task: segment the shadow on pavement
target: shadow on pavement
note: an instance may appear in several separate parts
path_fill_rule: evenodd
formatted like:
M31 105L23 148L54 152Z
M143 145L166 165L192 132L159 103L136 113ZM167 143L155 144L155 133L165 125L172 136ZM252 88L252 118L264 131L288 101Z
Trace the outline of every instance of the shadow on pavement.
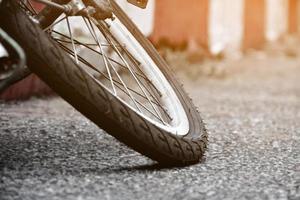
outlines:
M79 140L67 137L63 140L56 135L46 134L48 136L37 137L33 132L32 136L27 136L21 134L23 133L13 134L8 132L0 135L0 174L2 174L4 170L14 171L21 174L26 174L29 176L36 174L45 173L52 176L59 175L83 176L88 174L99 175L118 173L147 172L163 170L172 170L183 166L174 166L159 164L146 158L141 155L137 154L138 160L135 155L134 158L121 158L117 154L125 148L120 146L111 138L104 142L91 141L80 144L80 148L76 148L76 144Z

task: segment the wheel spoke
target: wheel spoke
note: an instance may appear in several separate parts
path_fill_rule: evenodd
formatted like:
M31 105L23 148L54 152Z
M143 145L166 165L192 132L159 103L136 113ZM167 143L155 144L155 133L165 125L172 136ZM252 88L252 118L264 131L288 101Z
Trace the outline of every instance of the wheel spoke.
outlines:
M147 98L151 106L154 110L155 112L163 122L164 123L165 123L164 120L157 109L153 104L148 95L145 91L143 86L142 86L140 82L136 76L133 72L131 68L128 63L118 49L119 48L116 48L114 44L108 37L104 32L103 34L106 39L114 48L114 49L122 60L130 72L137 84L143 93ZM101 30L103 30L103 25L99 27L101 27Z
M117 76L118 78L121 82L127 92L128 96L130 97L137 109L141 112L142 112L137 104L137 103L133 96L124 82L122 78L121 78L119 74L111 62L108 60L113 70Z
M162 96L161 92L154 86L156 85L153 85L152 81L148 79L144 73L140 68L140 64L142 64L130 54L126 48L122 49L126 52L126 56L127 54L130 60L131 58L131 61L135 63L136 68L142 73L142 76L141 77L148 83L152 86L159 95L160 96ZM150 93L148 89L147 88L146 86L146 90L147 89L149 93ZM135 72L136 74L139 72Z
M159 96L163 96L162 95L160 92L146 76L142 70L141 70L139 66L140 66L140 62L137 61L128 51L124 46L123 50L127 53L126 54L131 61L134 62L136 67L142 74L139 73L133 70L133 72L143 78L146 82L152 86L159 95ZM159 101L155 95L150 91L143 81L140 82L150 95L157 104L159 104L159 107L162 108L162 109L169 119L172 119L159 102ZM124 67L123 64L122 67ZM126 69L128 68L126 67L125 67Z
M94 38L98 38L97 39L96 43L97 42L100 48L102 56L103 57L105 61L109 62L110 65L113 70L117 76L118 78L121 82L127 92L129 97L130 97L137 109L141 112L142 112L138 105L137 105L136 101L129 90L128 89L128 88L123 80L117 71L114 66L107 57L103 50L103 48L100 42L99 43L99 39L96 34L92 24L90 20L91 19L88 19L89 25L89 26L87 24L87 22L86 24L89 28L90 27L92 27L88 29L90 30L91 28L94 34ZM108 63L105 63L108 71L110 70L107 68L109 68ZM86 21L85 19L85 23ZM116 95L116 92L115 93Z
M58 38L53 35L53 39L57 41L67 53L74 57L77 64L81 63L90 68L106 79L109 82L102 82L107 86L111 85L113 94L122 99L121 92L129 96L124 99L128 99L138 112L142 113L146 112L153 116L163 124L167 125L166 121L172 120L167 110L159 99L162 95L159 90L146 75L142 69L141 63L127 50L126 46L120 44L116 38L107 30L105 22L96 21L94 18L88 18L82 17L83 21L92 41L88 40L83 40L86 42L80 42L73 33L70 22L69 17L65 16L47 28L46 30L50 30L53 34L57 34ZM103 69L98 69L97 65L92 64L86 59L85 59L78 54L78 50L79 46L84 47L84 48L101 56ZM55 26L65 20L66 20L68 28L69 36L55 30ZM128 77L124 79L120 73L124 73L125 72ZM107 42L100 42L103 37ZM110 53L112 49L114 53L112 57ZM128 86L126 81L130 81ZM121 69L127 70L122 72ZM101 82L101 79L96 80ZM133 83L135 86L131 87Z
M74 40L74 43L77 45L81 45L86 47L89 46L98 46L98 44L90 43L83 43L76 40ZM71 42L66 40L64 40L57 38L52 38L55 40L63 43L67 43L71 44ZM93 50L97 53L101 55L102 55L101 53L94 50L95 49L91 49L89 50ZM105 46L111 46L108 44L103 44L103 43L100 45Z
M70 18L66 17L67 24L69 33L71 40L74 54L75 60L77 64L79 63L78 59L78 55L77 54L76 49L73 38L72 31L70 26L69 19Z
M89 18L88 21L89 22L88 24L85 18L83 18L84 21L86 25L94 39L100 49L102 56L103 61L105 65L105 67L109 76L109 78L111 82L112 87L115 95L117 96L117 92L113 82L111 72L109 68L107 58L105 54L104 53L103 48L99 40L98 36L97 36L93 26Z
M90 47L86 44L79 41L75 39L73 39L75 43L76 44L81 45L90 50L102 56L103 56L103 54ZM124 66L119 62L112 58L107 58L111 61L115 63L119 66L124 69L128 69ZM69 40L71 40L68 36L54 30L52 30L52 33L54 33L65 38ZM145 80L146 80L148 79L144 76L146 75L141 74L138 72L134 71L134 73ZM52 38L59 41L61 39L56 38ZM72 42L65 41L64 42L70 43ZM95 46L98 46L96 43ZM110 44L109 46L111 46Z
M142 107L144 109L156 118L156 119L161 121L162 122L160 118L143 104L139 101L135 99L131 93L132 92L136 94L145 99L147 98L128 86L123 82L120 82L116 80L112 80L116 83L117 83L116 87L126 94L131 94L132 101L133 101L135 105L141 113L140 107ZM80 56L78 56L79 61L88 66L92 68L99 73L105 78L108 80L109 80L109 76L108 78L105 74L94 67L83 58ZM60 43L58 43L64 50L73 56L74 52L62 44ZM152 102L158 106L161 106L158 104L156 104L156 102ZM121 77L119 77L120 81L122 80ZM122 84L123 86L125 89L122 88Z
M85 59L80 56L78 56L79 61L86 65L87 66L94 70L100 74L105 78L108 80L110 80L108 76L102 72L100 71L91 64ZM64 50L69 54L72 56L74 56L74 54L72 50L71 50L67 47L59 42L58 43L63 49ZM127 86L128 90L131 90L129 91L133 92L141 97L146 99L146 97L142 95L133 89ZM122 83L118 81L113 79L114 82L120 85L122 85ZM119 89L121 89L120 87ZM153 103L155 103L154 101Z

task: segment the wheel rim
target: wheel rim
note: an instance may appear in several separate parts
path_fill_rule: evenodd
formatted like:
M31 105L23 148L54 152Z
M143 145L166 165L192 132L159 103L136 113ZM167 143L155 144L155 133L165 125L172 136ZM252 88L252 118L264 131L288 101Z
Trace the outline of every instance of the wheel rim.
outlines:
M88 75L96 81L100 85L143 118L160 128L172 134L183 136L187 134L189 130L188 118L182 105L171 85L148 54L121 21L118 16L114 16L114 20L108 19L104 21L97 21L93 18L78 17L80 16L72 17L61 15L52 25L45 29L60 46L64 50L69 54L80 67L86 71ZM31 15L35 15L37 13L29 3L26 8Z

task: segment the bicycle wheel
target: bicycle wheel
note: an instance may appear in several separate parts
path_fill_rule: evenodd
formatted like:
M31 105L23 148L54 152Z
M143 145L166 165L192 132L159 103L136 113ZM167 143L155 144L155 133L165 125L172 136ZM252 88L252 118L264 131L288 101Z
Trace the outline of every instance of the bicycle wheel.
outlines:
M84 115L108 133L135 150L159 162L167 164L190 164L198 162L203 156L206 148L207 140L207 135L205 127L195 107L182 88L175 79L174 75L149 42L114 1L112 1L114 19L108 19L102 22L90 17L73 17L62 15L51 25L42 31L28 16L28 11L26 12L17 5L7 4L1 12L5 12L5 20L3 20L6 30L14 36L16 40L20 43L27 53L30 69L40 77L61 96Z

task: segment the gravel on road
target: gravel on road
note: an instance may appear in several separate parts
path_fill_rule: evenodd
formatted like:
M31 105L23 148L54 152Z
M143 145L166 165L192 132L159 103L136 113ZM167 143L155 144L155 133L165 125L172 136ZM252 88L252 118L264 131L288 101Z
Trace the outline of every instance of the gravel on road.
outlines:
M283 199L300 200L300 63L298 58L288 59L280 57L274 58L249 56L241 60L226 64L233 66L220 77L203 77L191 79L188 73L178 72L195 103L199 108L209 131L209 148L204 161L196 165L182 168L164 168L119 143L80 114L58 97L49 99L33 98L24 102L0 103L0 200L22 199L27 200L55 199L59 200L130 199L269 199ZM190 73L197 73L190 69Z

